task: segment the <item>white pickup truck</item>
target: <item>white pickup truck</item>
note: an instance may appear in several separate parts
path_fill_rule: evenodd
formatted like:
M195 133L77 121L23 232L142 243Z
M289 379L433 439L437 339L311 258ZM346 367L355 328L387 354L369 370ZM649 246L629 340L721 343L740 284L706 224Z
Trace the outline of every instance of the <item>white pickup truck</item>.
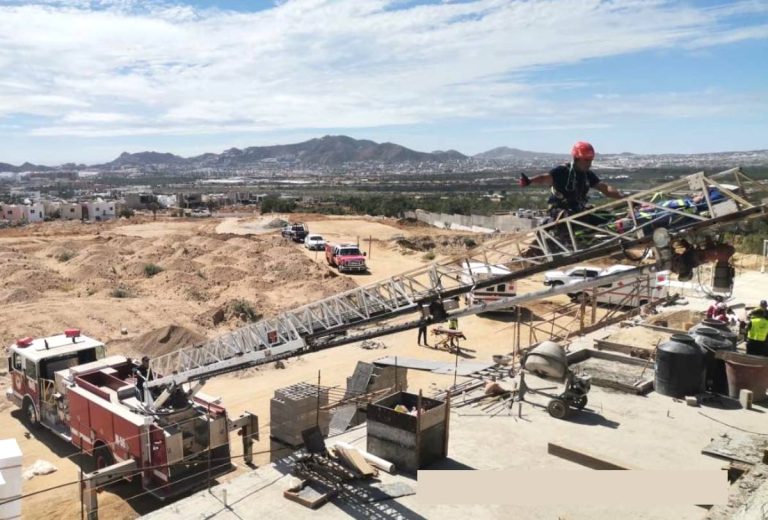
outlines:
M669 272L662 271L657 273L633 277L602 285L595 290L597 303L635 307L662 300L667 297ZM634 268L635 266L615 265L604 269L588 266L577 266L565 271L551 271L545 273L545 285L556 286L590 279L600 275L607 275ZM581 292L567 293L575 301L580 300ZM583 292L589 297L592 290Z
M587 280L598 276L603 270L602 268L590 266L576 266L564 271L547 271L544 276L544 285L553 286L563 285L571 282Z

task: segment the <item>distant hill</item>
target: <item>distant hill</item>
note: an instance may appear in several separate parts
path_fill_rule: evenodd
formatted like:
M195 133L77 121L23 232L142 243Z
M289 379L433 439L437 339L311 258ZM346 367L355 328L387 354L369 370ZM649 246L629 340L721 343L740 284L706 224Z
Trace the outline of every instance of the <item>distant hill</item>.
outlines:
M15 166L11 164L7 163L0 162L0 172L13 172L17 173L21 172L34 171L38 172L43 171L51 171L55 169L50 167L40 165L36 165L26 162L19 166Z
M145 152L132 154L123 153L115 160L97 167L108 169L119 169L127 167L140 167L185 166L191 168L241 168L255 165L263 161L279 162L307 166L337 166L342 164L368 161L382 163L429 162L441 162L467 159L468 157L456 151L426 153L417 151L392 143L378 143L368 140L359 140L344 136L327 136L293 144L229 149L220 154L208 153L186 159L169 153Z
M539 159L544 160L557 161L568 160L568 154L559 154L543 152L535 152L502 146L474 155L473 159L502 161L527 160L534 160Z
M0 163L0 170L9 172L92 169L106 171L117 171L134 168L142 172L160 171L181 173L202 168L211 168L226 171L274 164L284 171L294 167L299 169L328 168L366 163L393 165L404 164L430 163L437 166L436 171L451 169L460 161L462 170L487 168L502 169L551 167L570 159L567 153L537 152L502 146L469 157L455 150L422 152L389 142L382 143L338 135L328 135L299 143L227 149L221 153L208 153L186 158L174 154L151 151L136 153L124 152L113 161L88 167L71 163L54 168L26 163L20 166ZM727 168L737 166L768 166L768 150L718 152L698 154L636 154L629 152L614 154L597 154L595 168L617 168L622 169L676 167ZM455 163L443 168L444 163Z

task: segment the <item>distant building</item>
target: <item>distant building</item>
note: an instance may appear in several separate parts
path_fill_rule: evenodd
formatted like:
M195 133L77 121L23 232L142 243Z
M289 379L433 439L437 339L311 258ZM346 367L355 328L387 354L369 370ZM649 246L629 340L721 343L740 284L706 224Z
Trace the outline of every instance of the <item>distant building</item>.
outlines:
M43 203L34 203L32 204L23 206L27 222L31 223L38 222L43 222L45 219L45 207Z
M14 205L2 205L2 215L3 219L8 220L10 223L15 224L21 222L26 221L26 214L25 207L21 205L12 204Z
M65 202L59 204L59 217L63 220L83 220L83 209L81 203L73 203Z
M127 193L123 196L125 207L132 209L148 209L150 204L154 203L158 203L158 197L151 193Z
M117 213L115 201L104 202L104 201L99 200L97 201L90 201L82 204L82 218L91 222L108 220L116 218Z

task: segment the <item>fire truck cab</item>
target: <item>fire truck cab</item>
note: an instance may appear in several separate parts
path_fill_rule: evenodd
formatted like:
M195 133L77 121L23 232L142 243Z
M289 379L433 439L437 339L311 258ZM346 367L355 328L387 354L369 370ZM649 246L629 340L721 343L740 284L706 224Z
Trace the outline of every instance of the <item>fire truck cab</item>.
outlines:
M30 337L20 339L8 348L8 369L12 384L11 388L6 389L6 397L22 410L24 418L31 426L41 423L59 433L63 430L68 430L67 426L57 427L61 422L56 399L62 394L56 388L56 372L79 366L83 366L105 358L105 347L103 343L88 337L80 335L80 331L76 329L67 329L64 333L50 337L34 339Z

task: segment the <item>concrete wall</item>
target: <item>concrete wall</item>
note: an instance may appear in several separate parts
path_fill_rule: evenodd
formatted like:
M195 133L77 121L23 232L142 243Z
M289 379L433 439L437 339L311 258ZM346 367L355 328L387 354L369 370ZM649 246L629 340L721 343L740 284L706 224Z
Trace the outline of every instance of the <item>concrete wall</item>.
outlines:
M531 229L538 225L539 219L519 217L511 213L487 216L483 215L453 215L427 212L422 210L417 210L413 212L406 212L405 217L415 219L429 224L438 227L469 231L469 232L488 233L498 231L507 233L523 231Z

